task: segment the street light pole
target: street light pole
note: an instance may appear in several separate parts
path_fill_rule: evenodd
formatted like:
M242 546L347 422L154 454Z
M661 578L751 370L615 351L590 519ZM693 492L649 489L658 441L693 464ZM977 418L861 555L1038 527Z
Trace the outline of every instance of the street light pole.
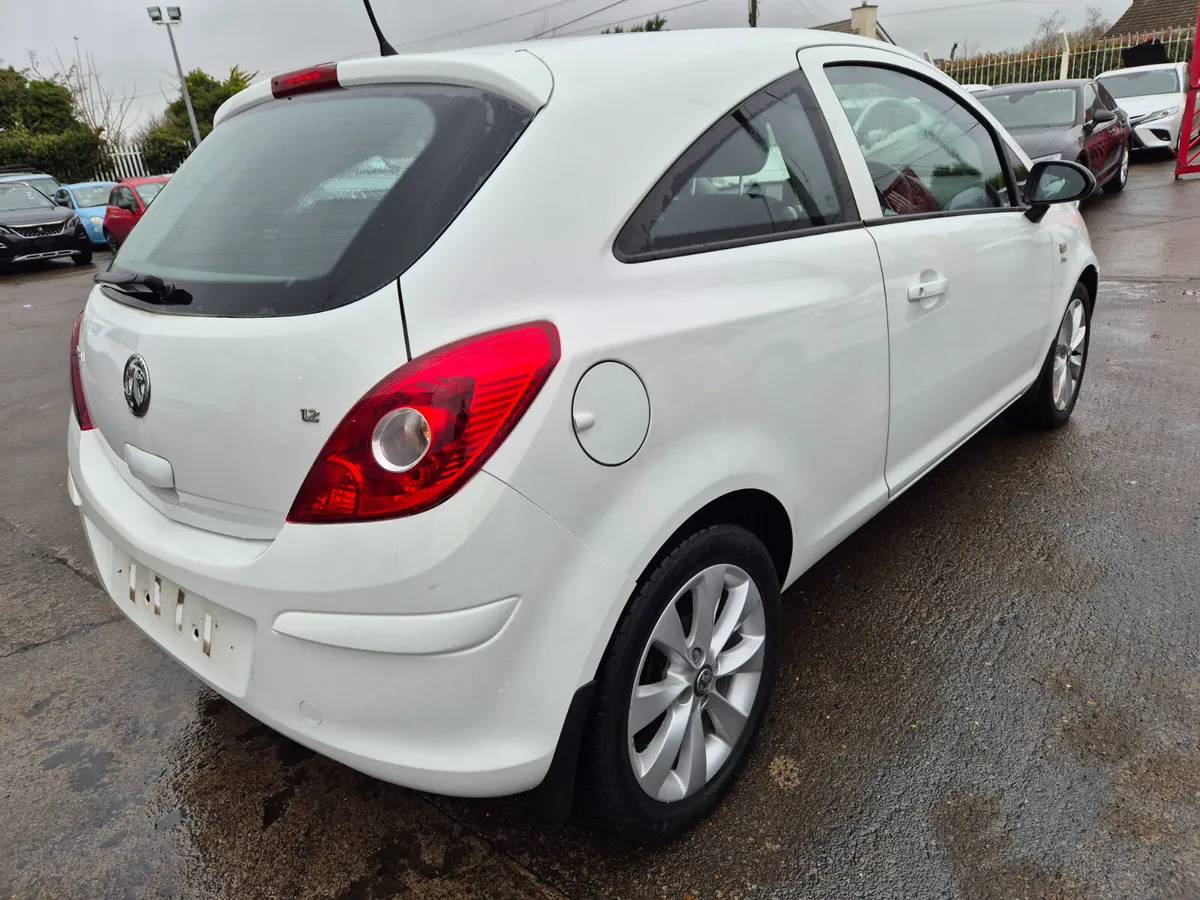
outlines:
M148 13L153 23L166 27L181 87L183 98L188 116L196 147L201 143L201 138L191 101L186 81L173 35L172 25L181 23L181 8L170 6L167 9L167 16L164 18L160 7L147 7Z
M749 27L757 27L758 11L758 5L757 0L749 0Z

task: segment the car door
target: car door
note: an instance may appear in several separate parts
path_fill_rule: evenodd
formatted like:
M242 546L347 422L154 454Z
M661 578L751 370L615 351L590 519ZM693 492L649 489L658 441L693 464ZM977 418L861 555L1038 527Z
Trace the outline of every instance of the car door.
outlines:
M801 51L800 59L830 120L869 232L877 245L886 288L890 353L890 421L885 477L894 496L1007 406L1031 384L1045 355L1044 336L1052 308L1054 269L1049 227L1026 219L993 122L971 105L954 84L931 68L891 52L839 47Z
M134 220L133 210L136 206L132 191L128 186L118 185L111 193L105 217L105 227L120 243L125 240L133 226Z
M132 215L133 213L133 225L141 218L145 211L147 205L141 196L135 188L130 188L129 190L133 204Z
M1105 108L1102 102L1095 82L1088 82L1083 86L1085 116L1084 131L1085 150L1088 160L1088 165L1100 182L1105 181L1112 172L1119 159L1120 145L1118 138L1121 128L1119 120L1115 118L1107 122L1096 120L1096 112Z
M647 351L629 355L654 400L655 454L679 444L679 459L692 458L691 448L709 441L706 419L721 420L721 433L738 436L726 447L714 449L706 462L710 476L730 480L750 466L793 513L797 566L809 565L887 500L883 472L888 416L887 319L877 252L863 225L826 123L802 74L795 72L747 99L696 138L649 192L619 233L613 249L620 263L618 289L647 303L637 343ZM669 331L657 342L652 330L660 325Z
M1117 119L1107 127L1112 138L1110 142L1112 151L1111 162L1114 167L1120 165L1121 157L1127 142L1131 134L1131 129L1128 123L1128 116L1121 108L1104 85L1098 81L1093 83L1097 92L1101 107L1111 111Z

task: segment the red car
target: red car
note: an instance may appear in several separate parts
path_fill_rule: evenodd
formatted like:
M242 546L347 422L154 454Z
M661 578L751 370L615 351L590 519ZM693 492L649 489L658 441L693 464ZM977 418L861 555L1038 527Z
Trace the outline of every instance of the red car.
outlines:
M154 197L168 180L169 176L148 177L124 179L111 190L104 218L104 235L110 250L115 253L128 236L130 232Z

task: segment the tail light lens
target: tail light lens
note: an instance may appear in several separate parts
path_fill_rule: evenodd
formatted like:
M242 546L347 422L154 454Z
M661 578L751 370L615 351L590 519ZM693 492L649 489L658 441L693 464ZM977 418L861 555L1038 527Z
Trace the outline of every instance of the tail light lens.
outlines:
M476 336L450 345L410 361L377 384L351 409L332 434L306 478L287 518L297 523L364 521L400 517L430 509L448 499L482 466L524 414L548 378L560 357L559 334L550 322L537 322Z
M81 377L81 364L80 337L83 318L84 314L81 312L75 322L72 332L70 350L70 371L73 396L73 405L76 421L82 431L90 430L94 427L86 404Z

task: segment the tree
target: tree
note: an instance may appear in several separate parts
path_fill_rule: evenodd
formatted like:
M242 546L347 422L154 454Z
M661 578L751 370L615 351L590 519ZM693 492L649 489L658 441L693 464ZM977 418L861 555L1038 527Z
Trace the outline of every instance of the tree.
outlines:
M71 91L63 85L51 80L34 80L29 82L27 95L21 109L21 124L33 134L61 134L69 130L79 128L83 126L76 118Z
M600 33L604 34L652 32L659 32L667 30L666 25L667 20L660 15L655 15L644 23L636 25L626 30L623 26L617 26L611 29L606 29Z
M154 171L173 171L190 152L193 138L185 104L180 91L178 98L172 101L161 115L155 117L139 134L144 162ZM188 91L202 139L211 132L216 111L225 101L250 85L257 73L249 73L235 65L224 80L218 80L199 69L194 69L186 75Z
M118 99L113 91L105 86L91 52L81 53L76 38L76 62L67 64L59 52L51 63L52 75L42 76L38 69L37 54L30 53L31 70L40 77L66 87L70 93L75 116L84 126L95 134L110 142L118 142L123 139L127 118L132 102L132 97L122 96Z
M21 120L21 110L25 104L28 93L28 80L23 72L10 66L0 70L0 130L16 127Z
M23 165L45 171L63 180L81 180L93 177L94 170L105 161L105 149L98 135L77 117L71 89L57 77L45 78L38 76L35 67L30 70L18 70L11 66L0 70L0 165ZM30 59L36 65L36 56ZM31 70L36 77L30 78Z
M1074 30L1066 30L1067 20L1057 8L1048 16L1039 20L1036 34L1022 49L1028 51L1054 51L1061 48L1061 34L1065 32L1069 43L1072 47L1092 43L1101 38L1110 26L1109 22L1098 7L1086 6L1085 23L1081 28Z

